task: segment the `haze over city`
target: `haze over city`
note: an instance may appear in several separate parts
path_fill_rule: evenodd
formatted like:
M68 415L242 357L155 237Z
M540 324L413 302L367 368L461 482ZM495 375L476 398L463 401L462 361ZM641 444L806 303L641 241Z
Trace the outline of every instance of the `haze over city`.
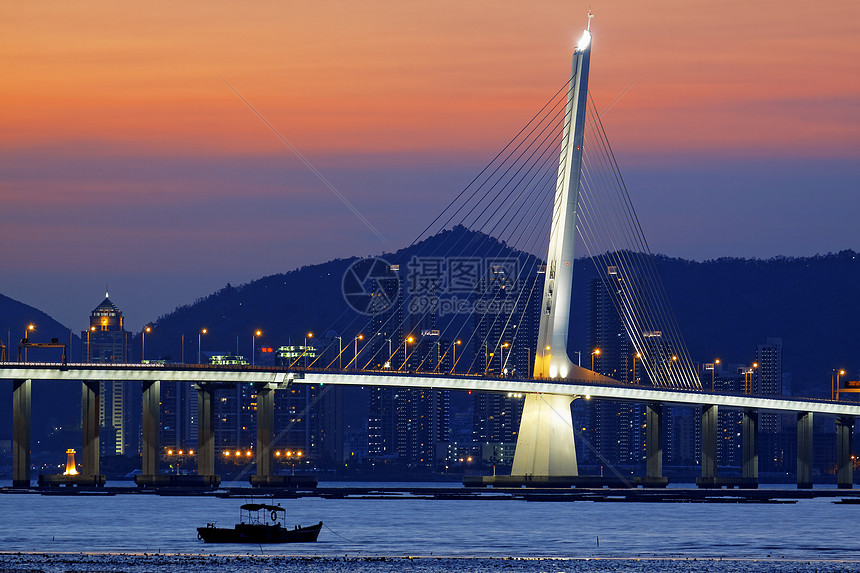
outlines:
M73 329L82 325L107 284L131 325L141 324L221 287L337 257L371 255L405 246L567 80L572 49L586 22L587 2L394 4L372 1L243 5L62 3L7 6L0 21L0 58L5 80L0 94L2 146L0 186L3 294L44 310ZM840 0L820 10L800 1L735 4L708 0L691 5L680 1L593 3L594 52L591 91L598 109L610 108L603 119L653 252L688 258L795 256L858 248L857 228L860 133L860 5ZM240 93L385 235L385 242L373 235L241 101L225 81Z

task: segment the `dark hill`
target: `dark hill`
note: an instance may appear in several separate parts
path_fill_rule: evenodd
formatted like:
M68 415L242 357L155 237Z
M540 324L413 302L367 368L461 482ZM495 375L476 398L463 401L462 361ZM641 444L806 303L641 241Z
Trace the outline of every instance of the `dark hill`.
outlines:
M727 258L698 262L656 255L654 259L695 362L708 362L717 356L726 362L749 363L754 359L755 347L773 335L784 340L784 371L792 373L795 395L827 396L832 368L847 368L849 379L860 379L860 348L856 332L860 323L860 259L854 251L800 258L746 259ZM339 259L259 279L240 286L229 286L159 318L146 342L147 356L195 362L197 357L197 337L201 327L210 330L202 339L203 350L250 355L252 332L260 328L265 335L256 343L274 346L301 342L308 330L319 335L333 329L342 335L345 342L366 329L367 319L348 307L340 288L345 269L356 259ZM479 257L520 257L522 268L532 268L537 260L484 235L458 227L396 252L380 255L388 262L401 265L402 277L412 256L445 256L450 253ZM11 337L14 347L28 321L38 323L40 341L55 337L67 342L70 331L39 311L0 295L0 334ZM586 350L588 283L597 273L590 259L578 259L576 268L572 325L572 350ZM79 401L79 389L67 385L34 393L34 409L45 408L42 426L79 418L79 408L67 405ZM9 412L9 381L3 381L0 387L0 407ZM80 341L74 336L72 359L80 359ZM7 424L0 428L0 439L8 439L11 430ZM133 349L140 349L140 339L134 340Z
M233 352L250 357L253 331L261 329L264 336L257 342L274 346L303 342L306 332L313 332L317 337L329 331L340 333L345 341L367 330L368 319L350 308L342 294L342 280L346 270L356 258L334 260L259 279L238 287L228 285L217 292L159 318L154 325L153 333L147 337L147 348L152 350L152 355L174 360L182 360L181 340L185 340L184 357L186 362L195 362L197 357L198 334L203 327L208 330L202 341L203 350ZM443 257L454 251L460 256L483 257L518 257L524 267L534 268L536 260L533 256L520 253L488 236L457 227L393 253L383 253L380 257L390 263L401 265L401 277L406 277L408 263L413 256L428 257Z
M71 344L69 361L80 361L81 339L64 326L40 310L0 294L0 336L7 347L7 356L13 361L17 359L18 345L28 324L35 324L36 330L29 335L33 342L46 343L55 337L59 343ZM32 432L35 444L42 441L59 426L80 426L80 385L66 382L45 382L34 385L32 395L32 411L40 414L33 418ZM9 422L0 424L0 439L11 440L11 381L0 379L0 410L3 414L0 418ZM28 349L28 360L33 361L60 361L61 349ZM77 447L77 442L66 447Z

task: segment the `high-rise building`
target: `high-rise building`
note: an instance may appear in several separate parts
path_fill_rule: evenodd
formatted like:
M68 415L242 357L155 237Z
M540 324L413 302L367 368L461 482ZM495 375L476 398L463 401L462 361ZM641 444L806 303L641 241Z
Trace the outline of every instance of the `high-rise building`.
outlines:
M162 447L166 450L193 450L197 448L198 439L197 435L198 419L198 399L197 392L191 383L171 381L161 381L160 393L161 408L160 419L161 426L160 437Z
M743 446L742 431L742 411L723 408L718 410L718 419L717 460L720 467L740 467L742 463L742 450ZM720 363L714 365L715 371L713 372L714 390L718 392L742 393L745 381L744 366Z
M100 384L100 432L99 432L101 455L139 455L140 447L140 425L141 407L140 384L126 381L102 382ZM122 312L110 299L106 291L105 298L91 313L88 330L81 332L82 346L82 353L87 362L102 363L128 363L131 359L131 333L125 330Z
M623 299L620 292L627 287L613 267L609 267L604 277L592 279L589 290L589 351L589 367L594 358L594 371L624 383L633 383L633 366L636 352L621 317ZM603 463L630 465L640 464L644 458L645 428L645 413L642 404L596 400L591 402L590 428L588 434L597 458ZM636 374L637 381L643 379L644 369L640 367Z
M274 421L275 437L272 446L277 450L299 451L306 460L323 467L339 467L344 459L343 421L343 391L342 387L296 384L274 392ZM308 360L308 364L313 363L321 354L317 347L309 346L281 346L276 353L276 365L287 367L291 364ZM320 344L325 364L316 363L321 368L326 367L327 363L337 358L337 347L332 344L333 336ZM256 394L252 400L256 409ZM257 423L254 419L254 432Z
M539 325L542 273L529 276L507 276L508 265L490 265L487 276L481 285L482 312L475 312L474 372L495 376L508 376L520 378L532 378ZM510 396L500 393L473 392L473 411L472 440L486 453L484 462L504 466L512 464L512 456L498 454L512 451L517 441L523 406L522 396Z
M765 344L759 344L756 349L756 361L758 367L754 368L751 375L754 379L752 386L752 391L758 394L774 396L781 395L783 388L782 349L782 338L774 337L767 337ZM759 417L761 471L777 471L785 467L787 458L785 444L786 440L780 437L783 433L782 415L773 413L762 413Z
M765 395L781 395L783 386L782 355L782 338L768 337L766 343L758 345L756 351L756 361L759 367L754 371L755 380L754 393Z

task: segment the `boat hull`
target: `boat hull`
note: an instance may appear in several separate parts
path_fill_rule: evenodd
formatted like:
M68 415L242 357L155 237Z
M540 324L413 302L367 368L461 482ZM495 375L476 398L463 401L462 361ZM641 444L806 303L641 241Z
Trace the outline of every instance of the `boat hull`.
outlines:
M304 527L297 526L293 529L284 528L279 525L247 524L243 523L237 524L234 528L198 527L198 538L207 543L249 543L253 544L268 543L284 543L315 542L324 523L320 522L316 525Z

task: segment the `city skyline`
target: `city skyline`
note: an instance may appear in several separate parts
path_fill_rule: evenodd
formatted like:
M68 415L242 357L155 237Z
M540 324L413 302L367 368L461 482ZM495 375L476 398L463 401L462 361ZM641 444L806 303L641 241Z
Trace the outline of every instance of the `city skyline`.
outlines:
M155 4L142 8L90 4L8 8L4 19L0 60L8 72L3 95L2 226L4 280L0 292L45 311L74 329L80 325L107 283L133 329L218 288L334 258L375 254L409 245L417 227L423 228L567 79L571 50L584 25L588 4L455 4L398 7L371 1L357 10L350 5L222 7ZM859 7L844 1L820 14L797 2L735 10L711 0L691 7L676 0L649 5L595 6L592 93L598 109L610 108L604 120L653 251L688 258L798 256L859 247L851 224L860 202L854 190L858 171ZM371 233L225 85L225 79L327 177L386 238L385 243Z

